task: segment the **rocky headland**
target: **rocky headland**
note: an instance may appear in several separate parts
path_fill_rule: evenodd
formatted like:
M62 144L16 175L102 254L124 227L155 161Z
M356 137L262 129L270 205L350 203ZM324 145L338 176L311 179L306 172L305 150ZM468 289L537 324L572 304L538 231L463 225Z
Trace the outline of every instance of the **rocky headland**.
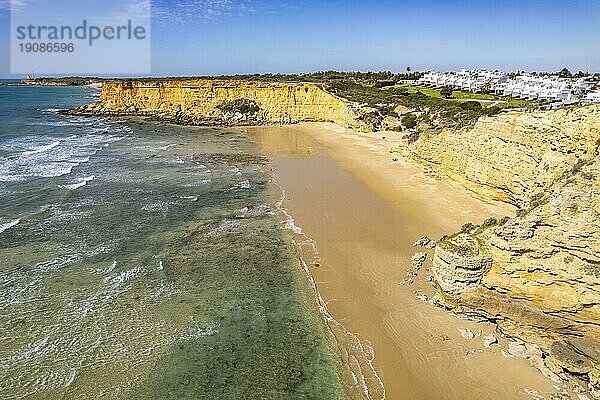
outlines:
M28 78L20 80L20 84L24 85L35 86L101 86L103 79L99 78L87 77L63 77L59 78Z
M480 225L466 224L460 232L440 238L436 247L432 270L435 284L439 290L439 303L455 311L497 322L499 330L507 336L534 345L527 354L532 364L552 376L575 377L583 381L592 395L600 396L600 105L551 111L511 112L491 117L482 117L474 126L458 130L444 129L438 132L421 132L418 139L397 147L395 151L422 164L437 175L455 180L485 200L497 200L515 205L517 215L499 220L491 219Z
M356 104L326 91L324 85L316 83L289 83L226 79L165 79L163 80L128 80L104 82L100 99L95 103L66 111L70 114L87 115L143 116L156 120L186 125L222 125L231 126L285 124L308 121L327 122L334 122L339 125L361 131L370 131L374 128L364 119L364 114Z

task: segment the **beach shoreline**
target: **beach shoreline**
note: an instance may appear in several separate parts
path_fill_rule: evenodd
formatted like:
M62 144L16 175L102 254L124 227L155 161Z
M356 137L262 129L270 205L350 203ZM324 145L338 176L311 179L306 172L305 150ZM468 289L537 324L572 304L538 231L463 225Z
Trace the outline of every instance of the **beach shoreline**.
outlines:
M419 166L388 151L402 136L396 132L358 133L327 123L303 123L291 126L239 128L261 145L261 152L270 158L274 180L286 193L280 205L292 221L287 228L310 239L297 246L308 272L318 287L319 302L327 305L324 316L329 315L359 342L373 347L362 354L371 354L372 380L381 379L385 387L376 398L528 399L533 392L548 394L554 392L553 384L524 360L503 357L500 346L483 347L483 336L495 334L494 324L460 320L422 300L432 297L433 289L427 279L427 271L432 251L426 251L430 257L413 285L400 285L413 254L423 250L413 247L414 241L425 234L434 239L457 230L466 222L480 223L488 218L515 214L513 207L498 203L484 203L458 185L438 179ZM461 332L467 330L476 333L472 340L464 339ZM506 346L508 341L496 334L501 345ZM356 347L356 343L345 342L340 347Z

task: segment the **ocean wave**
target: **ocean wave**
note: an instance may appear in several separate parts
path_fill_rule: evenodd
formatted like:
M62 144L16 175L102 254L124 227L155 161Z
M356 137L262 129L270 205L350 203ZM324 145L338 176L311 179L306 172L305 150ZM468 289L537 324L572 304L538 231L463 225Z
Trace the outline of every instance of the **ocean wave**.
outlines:
M79 158L75 157L74 157L67 161L80 164L82 163L86 163L90 161L90 156L87 156ZM94 155L98 152L96 151L91 155Z
M230 191L233 191L249 189L251 186L250 182L249 180L245 180L241 182L232 186L228 189L226 190Z
M167 151L169 148L177 146L177 144L170 144L168 145L159 147L155 147L154 150L158 150Z
M17 182L26 180L32 177L49 178L58 177L70 174L75 166L79 166L79 163L69 162L56 162L50 164L31 166L33 167L25 167L22 169L27 169L29 173L23 174L18 173L14 174L0 174L0 182Z
M192 200L194 202L198 201L198 196L178 196L179 199L190 200Z
M32 150L23 152L22 155L24 156L28 156L37 154L45 152L50 150L60 145L62 141L58 140L46 145L40 146Z
M135 278L141 275L145 272L145 267L138 266L122 272L113 277L109 277L105 278L105 281L114 283L118 285L122 283Z
M117 265L117 261L115 260L113 260L113 262L111 266L103 269L98 268L90 272L91 274L95 274L104 275L111 273L116 267Z
M4 224L0 224L0 234L17 225L22 221L19 219L15 219L17 220L14 220Z
M294 219L289 214L285 213L287 216L286 220L284 225L286 229L290 230L294 233L300 235L304 234L303 233L303 229L298 226L295 223Z
M70 121L67 121L62 120L58 121L50 121L36 122L32 122L27 125L31 126L41 126L62 127L71 126L74 124Z
M50 164L38 166L35 168L33 173L26 175L27 176L42 177L46 178L57 177L67 175L71 173L74 167L79 165L79 163L71 162L56 162Z
M91 175L91 176L80 178L77 179L75 183L64 185L59 185L60 187L69 189L70 190L75 190L82 187L87 185L87 183L95 179L95 175Z
M0 182L18 182L22 181L26 179L26 177L22 175L4 175L0 174Z
M216 323L210 324L206 326L199 326L196 322L195 326L189 328L188 332L181 336L179 340L184 341L188 341L195 340L199 339L203 337L215 335L218 331L220 324Z
M212 182L212 180L210 179L204 179L206 180L202 180L189 183L182 185L184 187L194 187L206 185Z
M58 138L54 135L52 143L48 143L48 136L26 136L4 142L0 146L2 150L7 151L8 155L0 158L0 182L17 182L26 180L32 177L41 177L45 178L56 177L70 174L75 167L87 162L108 144L124 140L127 136L117 135L93 135L89 134L77 135L71 135Z

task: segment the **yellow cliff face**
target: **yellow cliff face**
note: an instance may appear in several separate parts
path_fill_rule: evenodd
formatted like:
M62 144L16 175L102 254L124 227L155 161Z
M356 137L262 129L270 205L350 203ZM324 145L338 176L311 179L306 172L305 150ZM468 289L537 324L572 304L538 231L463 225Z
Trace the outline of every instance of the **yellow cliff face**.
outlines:
M523 113L515 112L481 119L472 128L459 131L445 130L438 134L432 133L395 150L425 165L440 174L454 179L484 198L506 201L520 208L517 216L501 223L473 230L470 235L483 246L492 258L491 268L471 271L469 261L460 247L455 254L448 255L447 247L440 246L434 258L433 272L443 296L446 303L465 311L481 313L499 322L499 327L508 334L538 344L544 352L546 365L555 373L566 371L587 377L592 384L600 388L600 105L569 109ZM465 271L475 274L477 279L465 280Z
M89 107L109 113L137 114L148 115L184 115L187 120L208 121L220 118L223 114L219 107L237 100L243 99L255 102L260 108L257 117L260 123L286 123L306 121L322 121L334 122L342 126L363 131L372 130L367 124L363 123L353 109L353 104L326 91L321 85L309 83L285 83L226 80L190 79L188 80L158 80L118 81L104 82L100 101Z
M572 109L523 113L513 112L480 119L473 128L457 131L446 129L439 133L426 135L412 145L398 150L405 155L427 165L432 169L456 180L483 197L504 201L525 208L534 195L547 189L568 170L574 166L579 158L589 158L595 150L596 142L600 136L600 105Z

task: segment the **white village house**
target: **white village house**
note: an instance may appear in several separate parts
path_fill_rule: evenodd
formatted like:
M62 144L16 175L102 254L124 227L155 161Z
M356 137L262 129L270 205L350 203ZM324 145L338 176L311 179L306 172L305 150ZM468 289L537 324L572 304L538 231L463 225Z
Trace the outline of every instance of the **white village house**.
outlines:
M516 98L534 100L544 100L552 102L552 106L558 106L579 103L586 104L600 102L599 91L593 89L595 83L585 77L576 79L562 78L555 75L539 75L524 72L513 77L506 73L496 70L492 71L486 70L464 70L457 72L428 72L417 82L421 85L437 88L448 86L461 91L480 92L485 90L496 94Z

